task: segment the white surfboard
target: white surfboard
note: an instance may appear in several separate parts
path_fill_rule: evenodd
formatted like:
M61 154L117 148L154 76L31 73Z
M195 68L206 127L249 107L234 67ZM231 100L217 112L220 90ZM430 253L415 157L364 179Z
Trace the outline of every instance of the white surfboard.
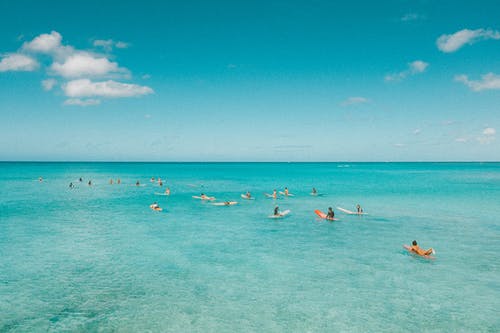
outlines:
M279 193L280 195L293 197L295 195L291 193L285 194L285 192L280 191Z
M235 205L239 202L234 201L230 201L228 202L222 202L212 203L212 205L217 206L228 206Z
M216 199L215 197L207 197L209 196L205 197L197 196L192 196L192 198L197 199L203 200L207 200L212 201Z
M241 198L248 200L254 200L254 198L252 197L247 197L246 194L241 194Z
M279 215L270 215L269 218L283 218L287 216L291 211L289 210L284 210L286 211L281 211L280 210Z
M347 214L352 215L367 215L366 213L362 212L360 213L348 210L341 207L337 207L337 209Z

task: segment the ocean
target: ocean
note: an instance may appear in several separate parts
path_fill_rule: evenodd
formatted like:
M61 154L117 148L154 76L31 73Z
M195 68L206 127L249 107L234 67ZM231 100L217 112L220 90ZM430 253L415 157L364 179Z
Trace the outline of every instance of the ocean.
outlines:
M500 163L26 163L0 162L0 332L78 331L83 332L417 332L500 332L500 255ZM425 259L408 253L402 246L416 239L422 247L436 249L435 259ZM191 197L202 193L216 197L218 202L229 200L239 201L235 206L218 206ZM339 221L331 222L317 218L314 209L325 211L332 206ZM295 195L274 200L263 195L286 187ZM345 215L337 207L353 210L358 202L368 215ZM275 207L292 212L283 219L269 219ZM255 200L243 200L239 194L250 191ZM163 212L154 212L148 206L157 201ZM165 190L170 187L171 196L154 195ZM163 179L163 186L150 181L151 177ZM309 195L314 186L321 196Z

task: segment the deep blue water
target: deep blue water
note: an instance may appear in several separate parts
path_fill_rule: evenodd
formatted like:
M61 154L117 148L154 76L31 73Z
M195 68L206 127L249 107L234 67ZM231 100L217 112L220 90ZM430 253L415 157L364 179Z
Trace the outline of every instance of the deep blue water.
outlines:
M498 250L500 246L500 163L91 163L0 163L0 331L28 332L41 331L282 332L324 332L431 331L496 332L500 330L500 283ZM401 247L415 239L424 247L436 248L436 260L427 260L409 254ZM236 200L239 204L229 207L216 206L191 198L203 192L222 200ZM339 221L333 223L318 219L313 211L318 208L324 211L330 206L334 208ZM275 200L266 198L263 194L286 187L296 196ZM268 219L275 205L292 211L285 219ZM353 210L358 202L369 216L344 215L336 206ZM248 202L239 197L248 189L256 199ZM164 212L154 212L148 208L156 200ZM171 189L170 197L153 195L167 187ZM166 179L163 186L150 182L151 176ZM323 195L315 198L309 194L313 186ZM121 185L107 183L112 179L121 179ZM136 180L147 186L135 187ZM77 186L73 190L68 187L71 181Z

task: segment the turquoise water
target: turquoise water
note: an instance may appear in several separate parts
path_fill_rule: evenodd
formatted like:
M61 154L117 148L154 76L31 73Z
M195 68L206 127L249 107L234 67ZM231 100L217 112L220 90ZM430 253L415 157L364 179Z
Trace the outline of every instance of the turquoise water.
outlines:
M500 163L207 163L0 163L0 331L25 332L51 331L198 332L324 332L431 331L496 332L500 330L500 283L498 250L500 246ZM341 221L330 223L315 217L314 209L326 210L329 206L353 209L358 202L363 206L367 216L351 216L335 211ZM427 260L407 254L401 246L417 239L422 247L436 248L436 260ZM237 200L239 205L220 207L191 198L203 192L225 200ZM268 199L262 193L286 187L297 196L278 200ZM292 213L284 219L268 219L276 204ZM148 181L152 176L167 179L162 189ZM148 208L154 200L166 209L162 212L154 212ZM253 201L241 200L240 194L248 190L257 198ZM173 191L170 197L154 196L167 186ZM308 195L314 185L324 196L314 197ZM109 178L123 180L121 185L108 185ZM67 187L71 181L77 184L75 190ZM132 186L137 180L147 186ZM90 179L95 184L90 187L85 184Z

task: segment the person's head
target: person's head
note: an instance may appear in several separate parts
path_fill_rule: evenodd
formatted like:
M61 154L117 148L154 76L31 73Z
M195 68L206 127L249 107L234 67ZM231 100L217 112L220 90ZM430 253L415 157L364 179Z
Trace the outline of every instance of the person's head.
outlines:
M332 210L332 207L329 207L328 210Z
M359 208L360 206L358 203L356 207Z
M417 245L417 241L415 240L413 240L412 245L416 246Z

